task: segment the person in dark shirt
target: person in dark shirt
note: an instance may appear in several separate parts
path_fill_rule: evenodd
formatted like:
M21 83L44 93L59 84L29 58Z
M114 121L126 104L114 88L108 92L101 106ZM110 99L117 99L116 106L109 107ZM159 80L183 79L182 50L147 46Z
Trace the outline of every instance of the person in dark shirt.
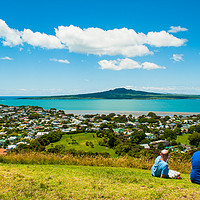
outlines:
M190 178L192 183L195 183L200 184L200 151L198 151L194 153L191 160L192 165L191 169Z

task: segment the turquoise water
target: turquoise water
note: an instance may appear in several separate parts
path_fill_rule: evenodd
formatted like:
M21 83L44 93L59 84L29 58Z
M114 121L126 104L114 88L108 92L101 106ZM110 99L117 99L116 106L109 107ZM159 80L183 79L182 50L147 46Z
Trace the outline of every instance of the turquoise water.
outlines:
M12 97L0 97L0 104L12 106L29 105L42 107L46 109L54 108L62 110L79 111L84 111L84 110L97 112L98 111L146 111L169 112L193 112L200 113L200 99L177 100L37 100L19 99Z

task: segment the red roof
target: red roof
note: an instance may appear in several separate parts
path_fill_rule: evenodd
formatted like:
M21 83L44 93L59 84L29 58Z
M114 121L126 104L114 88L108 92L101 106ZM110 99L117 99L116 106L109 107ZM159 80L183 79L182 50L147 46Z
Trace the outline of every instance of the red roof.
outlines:
M7 154L7 150L2 148L0 148L0 155Z

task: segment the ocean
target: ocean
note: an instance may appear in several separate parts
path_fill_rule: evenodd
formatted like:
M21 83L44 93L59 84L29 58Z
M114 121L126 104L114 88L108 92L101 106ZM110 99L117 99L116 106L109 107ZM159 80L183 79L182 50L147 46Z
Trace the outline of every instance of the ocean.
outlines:
M0 104L12 106L19 106L24 105L39 106L45 109L55 108L59 110L63 110L69 113L107 113L111 112L126 113L139 112L139 111L143 112L147 112L151 111L153 112L168 113L200 113L200 99L174 100L113 100L109 100L105 99L101 100L100 99L90 100L51 100L43 100L23 99L19 99L16 97L0 97Z

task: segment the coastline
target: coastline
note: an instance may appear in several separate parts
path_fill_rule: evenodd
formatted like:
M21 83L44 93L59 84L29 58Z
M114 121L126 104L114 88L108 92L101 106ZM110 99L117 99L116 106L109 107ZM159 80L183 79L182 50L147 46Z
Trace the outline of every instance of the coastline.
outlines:
M130 114L136 117L143 115L147 115L149 112L153 112L157 115L164 116L169 115L167 116L179 115L188 116L192 115L196 115L200 114L199 112L173 112L157 111L108 111L92 110L65 110L63 111L67 114L78 114L82 115L87 114L105 114L114 113L124 115L128 115Z

